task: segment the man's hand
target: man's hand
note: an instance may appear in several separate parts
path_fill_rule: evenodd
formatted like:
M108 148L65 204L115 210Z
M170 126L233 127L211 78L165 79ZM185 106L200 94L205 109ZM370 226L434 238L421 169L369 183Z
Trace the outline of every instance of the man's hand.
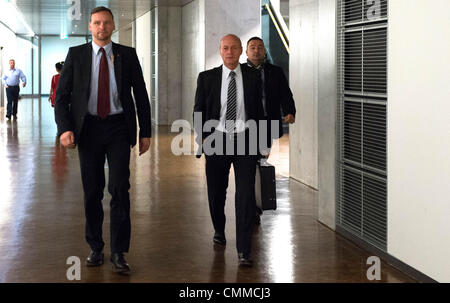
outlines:
M260 152L261 156L267 160L268 159L270 155L271 149L266 149L261 151Z
M292 114L288 114L286 117L285 115L284 122L287 123L291 124L295 122L295 118Z
M143 154L149 149L151 141L151 138L140 138L139 141L139 155L141 155Z
M25 87L26 85L25 81L24 83L23 81L22 86Z
M67 148L73 149L75 148L74 139L74 133L71 131L65 131L60 137L60 144Z
M8 88L10 86L6 85L5 84L5 88Z

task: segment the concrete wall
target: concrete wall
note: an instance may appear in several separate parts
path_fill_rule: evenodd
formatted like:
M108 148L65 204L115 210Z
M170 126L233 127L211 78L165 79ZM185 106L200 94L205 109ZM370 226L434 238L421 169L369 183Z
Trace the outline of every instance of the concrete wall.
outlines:
M334 230L335 228L336 193L335 189L336 169L336 119L337 97L337 76L336 53L336 0L319 0L318 31L318 58L318 135L318 198L318 220Z
M291 51L290 56L290 86L293 93L297 111L296 118L296 123L290 126L290 176L311 187L318 189L318 81L319 59L318 29L319 0L291 0L290 5L290 47Z
M450 1L446 0L423 1L419 0L398 0L389 2L388 79L388 241L388 252L395 257L440 282L450 282L450 158L450 84L450 20L448 16L450 9Z
M118 43L124 45L132 47L134 46L133 43L133 23L131 23L126 26L122 28L121 28L117 31L118 33Z
M197 77L200 71L202 71L204 64L201 64L202 60L200 53L202 46L200 36L200 18L201 14L200 9L200 1L197 0L190 3L182 8L182 98L182 102L181 106L182 114L181 118L192 123L192 113L195 100L195 94L197 83Z
M318 190L318 217L319 221L335 230L335 206L336 202L335 191L336 143L337 70L336 61L336 0L293 0L289 2L290 38L290 83L297 109L296 123L290 126L290 176L309 186Z
M254 36L261 36L261 13L260 0L249 0L245 1L237 0L208 0L204 1L205 31L205 68L208 69L221 65L222 61L219 52L219 47L220 39L225 35L229 33L235 34L241 38L244 49L240 62L246 62L245 48L247 40Z
M182 56L181 22L181 7L168 7L160 6L158 9L158 82L158 125L171 125L173 121L178 120L181 116L181 79L182 64L181 60Z
M250 0L246 1L234 0L195 0L184 6L182 10L182 51L182 110L181 117L192 122L192 116L198 73L206 69L210 69L217 66L221 65L222 61L219 52L219 45L221 37L229 33L233 33L241 38L244 50L240 60L242 62L246 62L245 48L247 40L254 36L261 36L260 0Z

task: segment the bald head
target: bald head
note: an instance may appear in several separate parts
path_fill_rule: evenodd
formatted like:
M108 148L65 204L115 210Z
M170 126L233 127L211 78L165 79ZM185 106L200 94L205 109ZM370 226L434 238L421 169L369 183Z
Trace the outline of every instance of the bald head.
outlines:
M228 68L232 70L236 68L239 63L239 59L242 53L242 45L241 41L237 35L229 34L225 36L220 40L220 54L222 58L224 65Z
M221 38L220 43L221 45L223 41L227 41L231 40L237 42L242 47L242 45L241 41L239 37L233 34L229 34L225 35L225 36Z

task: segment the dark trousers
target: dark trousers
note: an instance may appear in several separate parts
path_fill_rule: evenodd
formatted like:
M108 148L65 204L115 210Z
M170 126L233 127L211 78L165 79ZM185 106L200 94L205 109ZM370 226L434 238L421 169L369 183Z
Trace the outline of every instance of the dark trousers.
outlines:
M15 116L17 114L18 102L20 87L18 86L10 86L6 88L7 102L7 112L6 116L10 117L11 115Z
M102 205L102 201L105 184L105 178L104 167L106 158L108 162L109 174L108 190L112 197L110 204L110 244L112 253L121 253L128 252L130 242L131 224L130 220L129 177L130 146L127 125L123 114L108 116L105 120L92 116L87 116L78 146L82 180L84 193L86 224L86 239L92 250L101 251L104 246L102 235L102 226L104 214Z
M206 172L210 213L215 231L219 233L224 233L226 220L224 208L225 208L226 192L228 185L229 172L232 164L234 169L236 186L235 199L236 235L236 244L238 253L242 253L249 256L251 249L251 240L253 223L256 210L254 191L257 155L234 155L214 155L206 156ZM228 140L224 137L224 141Z

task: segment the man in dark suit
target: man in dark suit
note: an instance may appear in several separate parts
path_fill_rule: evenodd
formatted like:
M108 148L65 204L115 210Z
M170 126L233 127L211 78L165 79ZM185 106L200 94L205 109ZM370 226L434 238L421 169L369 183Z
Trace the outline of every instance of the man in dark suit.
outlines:
M223 60L223 66L199 73L194 108L194 122L198 136L197 141L206 158L206 173L210 213L215 231L213 240L215 244L226 245L225 228L226 215L224 211L229 172L232 163L234 168L236 188L235 199L236 229L236 237L239 266L252 266L252 261L250 257L252 228L255 211L254 195L255 177L257 156L256 141L251 144L257 130L252 134L252 127L247 127L250 121L254 121L256 126L262 116L262 110L260 98L260 75L244 64L239 64L239 58L242 53L242 47L240 39L236 36L231 34L223 37L220 43L220 54ZM204 131L205 125L212 121L214 125L212 131ZM207 142L213 137L210 147L216 148L208 148ZM246 152L237 153L240 148Z
M246 53L248 58L247 62L248 66L252 67L260 72L262 81L262 99L265 117L269 119L269 121L276 120L278 121L278 130L274 130L274 135L270 137L273 139L277 139L283 136L283 131L282 122L293 124L295 121L295 116L296 112L295 103L293 99L293 95L291 91L287 80L281 67L276 66L266 61L266 53L264 43L262 39L257 37L253 37L248 40ZM283 120L281 113L283 113L284 117Z
M262 103L264 111L264 118L267 122L267 141L265 145L267 148L262 152L264 157L268 157L270 153L270 149L272 145L273 139L277 139L283 136L282 117L281 111L284 116L284 122L292 124L295 120L296 109L292 94L282 68L266 62L266 52L263 40L257 37L253 37L248 40L246 53L248 58L247 65L259 71L262 83ZM257 208L257 214L255 218L255 223L259 223L262 210Z
M104 261L102 231L103 214L102 202L105 180L104 170L105 158L108 160L109 174L108 190L111 195L110 230L111 260L114 272L127 273L130 269L123 255L129 250L131 226L130 218L129 181L130 148L136 144L137 129L135 103L139 122L139 151L141 155L147 151L150 145L151 130L150 105L140 65L135 49L112 43L111 36L115 28L113 14L108 8L98 7L92 10L89 26L93 38L93 42L70 48L59 81L55 101L55 117L61 144L68 148L78 147L84 195L86 223L86 239L92 250L86 261L87 266L100 266ZM131 88L133 88L135 104L131 95Z

